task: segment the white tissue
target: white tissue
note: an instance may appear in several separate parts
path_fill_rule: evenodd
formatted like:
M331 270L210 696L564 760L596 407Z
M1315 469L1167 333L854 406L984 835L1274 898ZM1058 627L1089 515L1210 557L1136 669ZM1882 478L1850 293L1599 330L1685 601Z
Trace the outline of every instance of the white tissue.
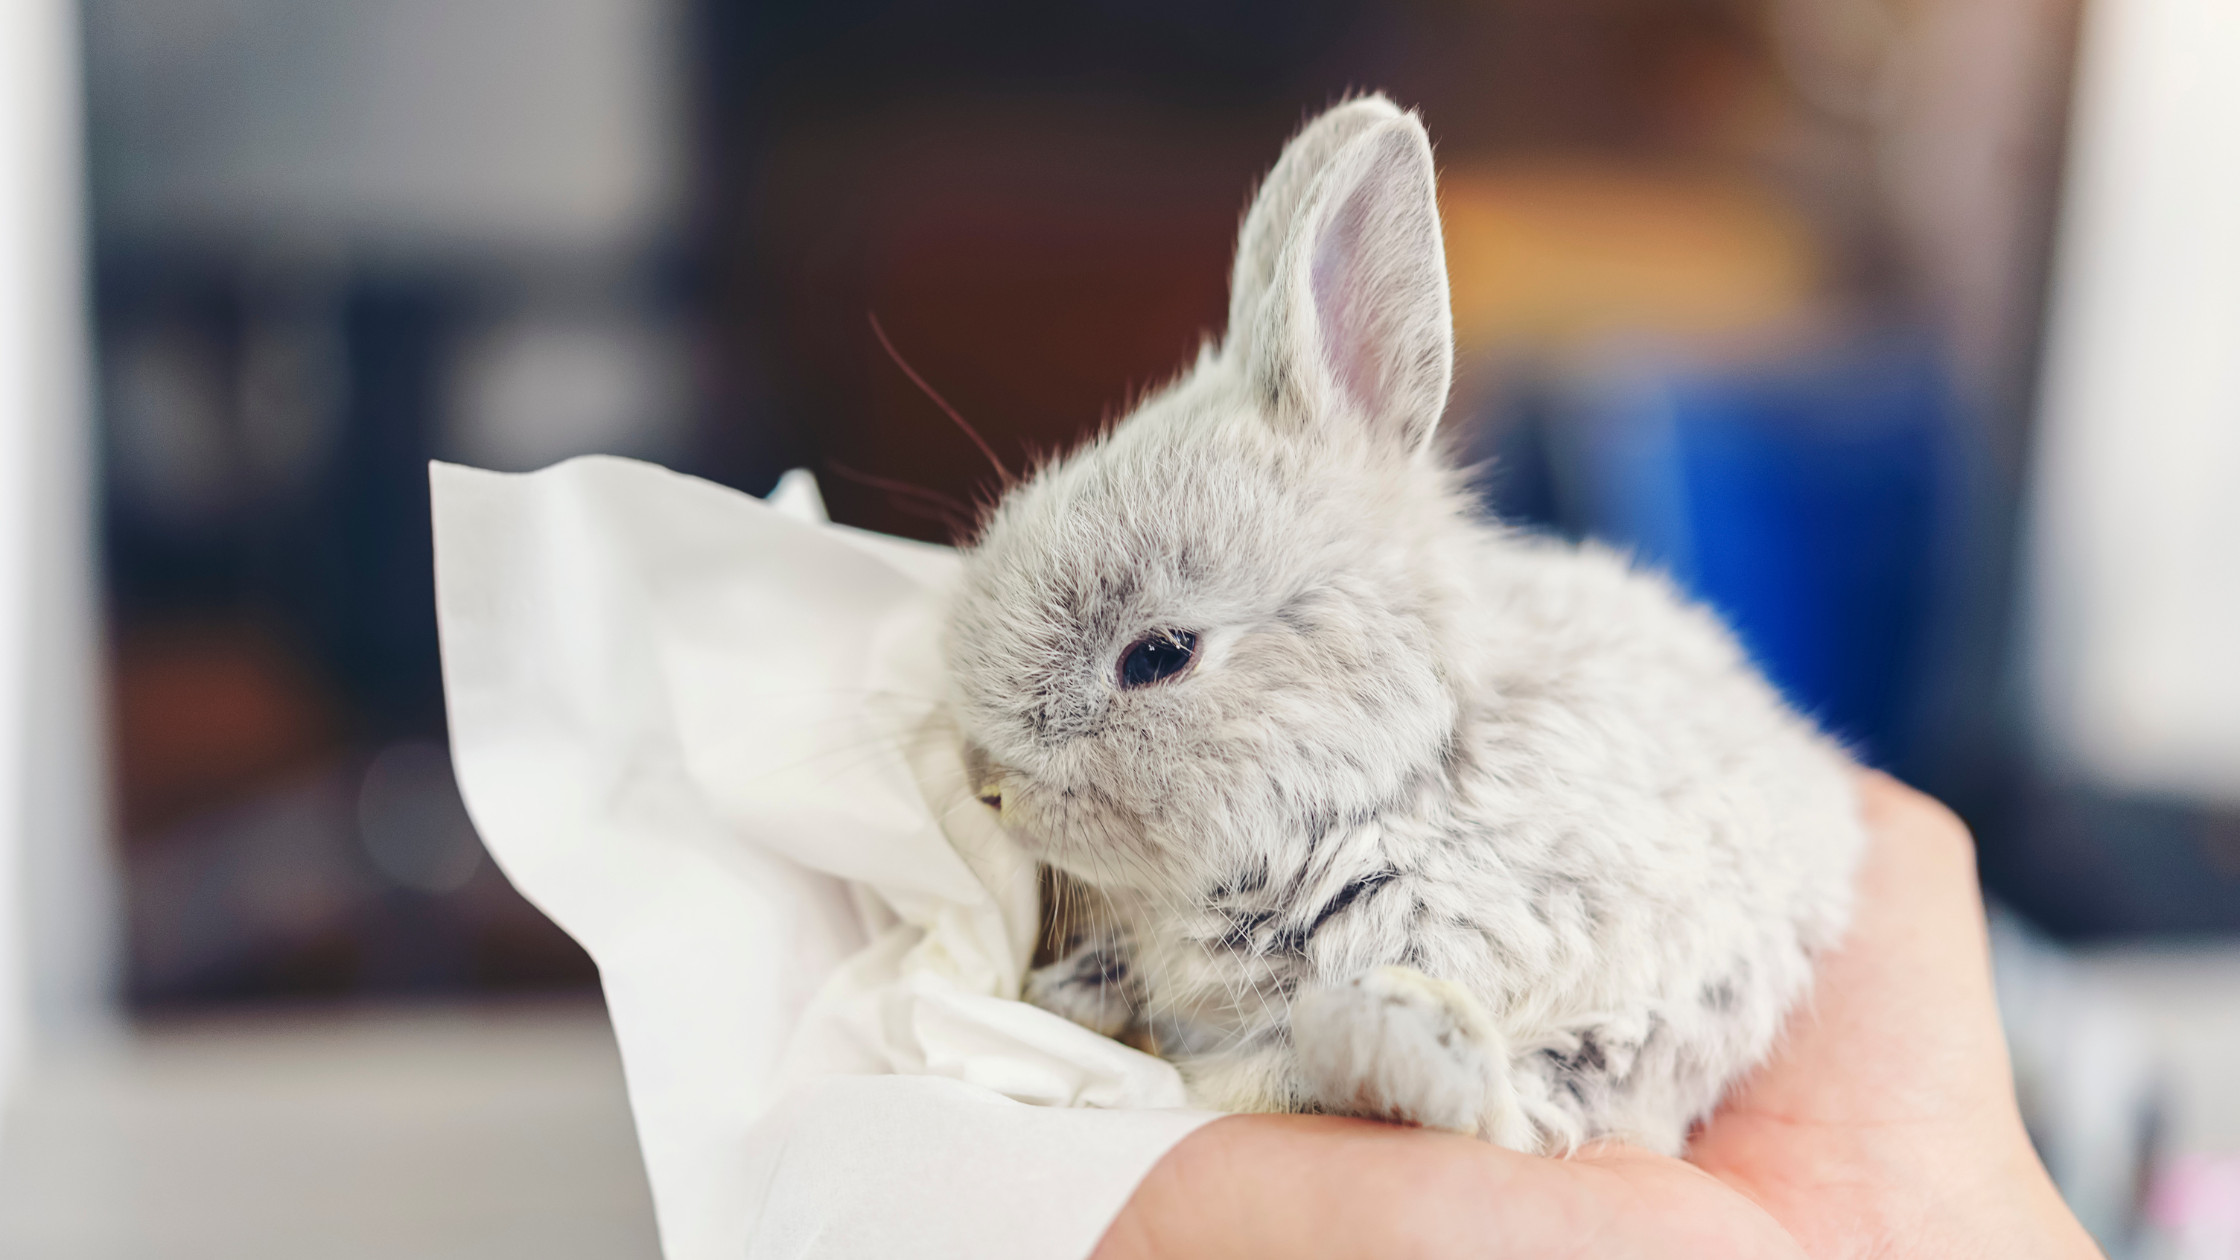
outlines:
M437 585L453 752L462 792L486 845L519 890L582 943L600 965L669 1260L780 1256L1085 1256L1150 1164L1208 1115L1181 1109L1185 1094L1173 1067L1016 1000L1036 932L1035 870L973 798L940 702L939 593L958 565L951 550L829 525L809 474L789 474L769 503L642 463L594 456L523 476L433 466Z

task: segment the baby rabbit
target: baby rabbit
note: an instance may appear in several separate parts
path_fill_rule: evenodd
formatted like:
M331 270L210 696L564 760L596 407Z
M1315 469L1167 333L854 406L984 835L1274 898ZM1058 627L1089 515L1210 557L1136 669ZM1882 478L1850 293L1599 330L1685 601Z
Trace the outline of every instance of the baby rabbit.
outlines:
M945 629L953 698L976 791L1020 845L1069 883L1091 912L1065 955L1029 977L1030 1000L1113 1036L1131 1035L1176 1063L1203 1107L1371 1117L1475 1134L1513 1149L1558 1153L1606 1137L1676 1154L1728 1084L1761 1061L1847 921L1863 835L1845 756L1777 698L1716 619L1609 552L1514 534L1484 518L1432 436L1449 392L1453 343L1431 148L1419 119L1375 95L1333 108L1291 141L1242 222L1224 341L1104 435L1010 491L969 550Z

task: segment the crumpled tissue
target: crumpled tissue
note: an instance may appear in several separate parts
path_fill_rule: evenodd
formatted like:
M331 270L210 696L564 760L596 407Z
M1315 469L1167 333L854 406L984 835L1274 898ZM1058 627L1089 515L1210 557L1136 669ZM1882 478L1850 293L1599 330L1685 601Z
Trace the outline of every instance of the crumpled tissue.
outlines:
M941 593L959 567L952 550L828 524L809 474L791 473L769 502L635 461L593 456L518 476L437 463L431 468L438 604L453 755L462 793L488 850L521 892L576 938L599 963L668 1259L890 1256L1085 1257L1149 1166L1209 1114L1189 1110L1173 1067L1017 1000L1037 933L1036 870L973 797L945 712L938 635Z

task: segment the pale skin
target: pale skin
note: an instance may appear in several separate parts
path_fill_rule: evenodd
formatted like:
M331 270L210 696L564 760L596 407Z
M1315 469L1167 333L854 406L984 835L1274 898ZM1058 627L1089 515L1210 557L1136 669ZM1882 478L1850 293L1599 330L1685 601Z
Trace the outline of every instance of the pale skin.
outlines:
M1232 1116L1198 1129L1156 1165L1099 1244L1094 1260L1266 1257L1272 1260L1530 1260L1620 1257L1761 1257L2086 1260L2102 1255L2062 1202L2024 1134L1992 994L1983 912L1969 833L1942 805L1879 774L1860 781L1870 835L1856 923L1843 948L1822 961L1812 1002L1795 1013L1775 1057L1736 1091L1692 1141L1685 1161L1607 1145L1561 1160L1515 1154L1469 1138L1325 1116Z

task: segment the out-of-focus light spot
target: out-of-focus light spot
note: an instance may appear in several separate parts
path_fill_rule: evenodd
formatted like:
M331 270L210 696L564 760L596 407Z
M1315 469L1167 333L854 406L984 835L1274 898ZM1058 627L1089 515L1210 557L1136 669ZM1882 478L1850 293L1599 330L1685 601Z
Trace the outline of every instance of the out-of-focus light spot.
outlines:
M580 454L604 453L661 458L675 446L684 411L682 355L658 333L616 318L527 317L508 320L469 342L462 356L445 453L470 464L507 471L527 471Z
M232 459L228 446L225 392L217 358L191 337L160 331L134 337L110 349L104 387L110 418L112 459L119 490L132 506L172 525L194 527L223 511L232 489Z
M2225 0L2141 0L2087 7L2074 132L2055 270L2029 526L2032 532L2028 643L2040 749L2056 770L2120 792L2240 804L2240 658L2231 650L2240 618L2240 585L2232 581L2240 533L2240 235L2240 168L2229 157L2240 145L2240 10Z
M484 851L458 793L446 747L431 741L408 741L387 746L369 765L360 786L357 810L360 838L369 859L381 874L399 886L434 894L453 892L471 881L483 862Z
M1810 224L1799 209L1759 182L1714 176L1659 173L1575 160L1461 164L1442 173L1441 202L1458 344L1464 351L1492 347L1577 345L1615 336L1729 336L1754 333L1794 320L1816 293L1825 267Z
M347 389L347 356L338 320L327 312L280 311L254 322L244 342L241 369L241 440L243 459L262 486L285 489L306 484L339 436Z

